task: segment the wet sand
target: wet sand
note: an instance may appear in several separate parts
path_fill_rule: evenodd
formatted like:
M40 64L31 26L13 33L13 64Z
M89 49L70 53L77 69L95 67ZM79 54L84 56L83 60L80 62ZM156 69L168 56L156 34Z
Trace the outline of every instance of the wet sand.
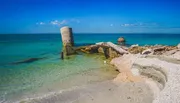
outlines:
M153 99L153 95L149 87L143 82L138 82L134 83L128 82L123 82L119 84L114 84L114 82L110 81L105 81L107 82L103 82L86 86L80 87L76 87L62 91L58 93L51 94L51 96L47 96L39 98L33 99L34 100L29 100L30 103L152 103Z

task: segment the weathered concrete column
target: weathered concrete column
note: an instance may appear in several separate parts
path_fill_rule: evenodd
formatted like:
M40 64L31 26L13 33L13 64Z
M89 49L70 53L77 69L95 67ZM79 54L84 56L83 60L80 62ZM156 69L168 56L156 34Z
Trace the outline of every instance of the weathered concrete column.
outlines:
M66 26L64 28L63 26L60 30L62 38L63 46L69 45L74 46L73 34L72 33L72 28L70 28Z
M75 53L75 51L73 47L74 45L74 40L72 30L72 28L70 28L66 26L67 27L62 27L60 30L62 39L63 47L63 51L65 56L70 55Z

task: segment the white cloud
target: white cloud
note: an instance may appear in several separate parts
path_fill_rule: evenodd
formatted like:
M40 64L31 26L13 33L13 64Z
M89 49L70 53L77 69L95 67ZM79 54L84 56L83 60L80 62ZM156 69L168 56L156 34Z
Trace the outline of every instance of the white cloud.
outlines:
M127 27L135 26L135 24L123 24L120 26Z
M115 25L114 24L110 24L111 27Z
M58 25L59 23L59 21L57 20L53 20L55 21L51 21L50 24L54 25Z
M155 27L159 25L156 23L148 23L138 22L136 23L129 23L121 24L122 27Z
M77 19L71 19L69 20L61 20L63 21L55 20L48 22L50 23L40 22L36 23L36 25L42 25L47 24L60 26L65 24L74 23L72 22L80 24L79 23L81 22Z
M46 23L42 22L38 22L38 23L35 24L37 25L44 25Z
M67 20L57 21L59 20L53 20L55 21L51 21L50 24L54 25L58 25L59 26L65 24L69 23L68 22Z

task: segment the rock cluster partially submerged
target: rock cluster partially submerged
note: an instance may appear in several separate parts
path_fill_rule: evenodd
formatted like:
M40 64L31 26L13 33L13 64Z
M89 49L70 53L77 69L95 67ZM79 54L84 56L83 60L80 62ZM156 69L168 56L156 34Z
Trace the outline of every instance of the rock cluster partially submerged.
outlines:
M129 47L117 45L112 43L113 42L101 42L99 43L94 44L96 45L91 45L87 46L79 47L75 50L80 51L82 52L91 54L92 53L101 53L106 55L106 53L109 58L119 57L117 56L122 56L124 54L135 54L150 55L148 54L155 55L167 55L176 54L177 51L178 53L180 46L179 48L180 43L178 46L170 46L158 45L150 46L146 45L146 46L133 45Z
M91 54L92 53L99 53L104 54L106 58L111 58L111 59L116 57L120 57L118 56L128 53L127 49L124 48L126 47L122 48L124 47L120 47L116 45L111 42L106 42L108 43L103 42L97 43L94 45L80 47L75 50L80 51L82 52Z

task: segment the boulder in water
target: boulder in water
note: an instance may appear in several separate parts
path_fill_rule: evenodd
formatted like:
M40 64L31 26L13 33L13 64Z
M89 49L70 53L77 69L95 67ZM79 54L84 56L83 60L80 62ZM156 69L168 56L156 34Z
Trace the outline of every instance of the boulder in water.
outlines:
M119 39L118 37L118 44L123 45L125 44L125 38L124 37L120 37Z

